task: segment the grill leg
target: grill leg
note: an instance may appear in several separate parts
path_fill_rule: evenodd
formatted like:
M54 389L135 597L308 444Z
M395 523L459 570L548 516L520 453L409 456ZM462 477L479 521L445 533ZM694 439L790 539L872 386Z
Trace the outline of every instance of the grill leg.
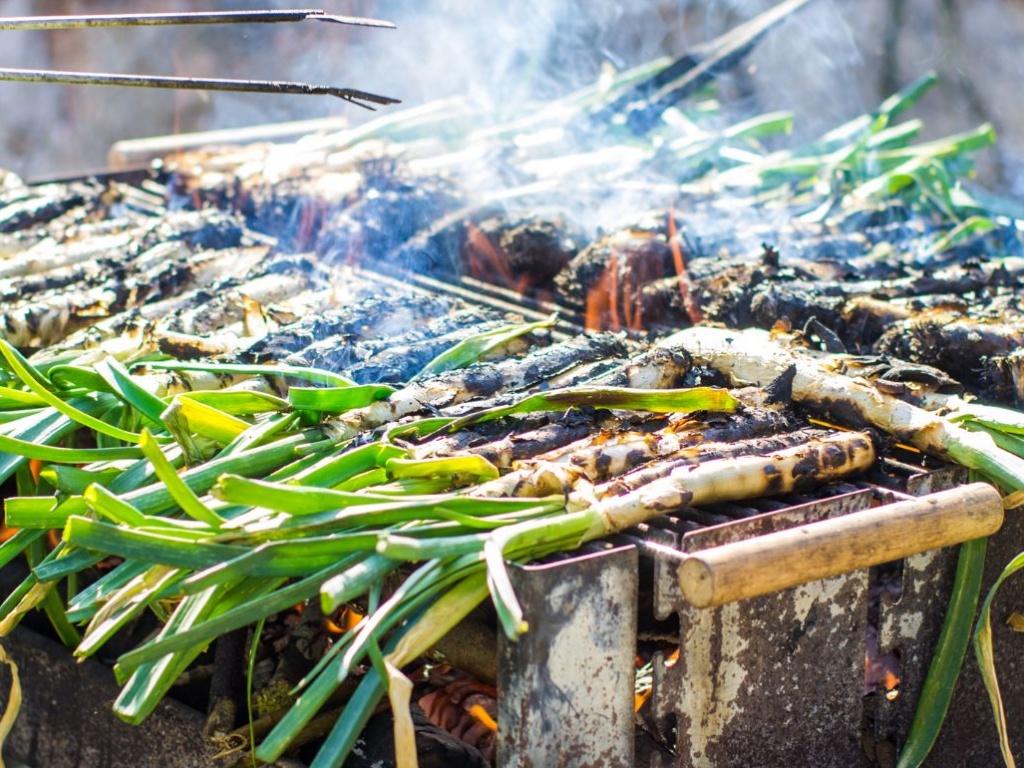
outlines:
M540 768L544 766L588 766L592 768L618 768L633 764L634 732L634 696L637 606L637 552L629 546L548 565L515 568L510 574L531 629L514 644L501 635L499 642L499 701L498 764L500 768Z

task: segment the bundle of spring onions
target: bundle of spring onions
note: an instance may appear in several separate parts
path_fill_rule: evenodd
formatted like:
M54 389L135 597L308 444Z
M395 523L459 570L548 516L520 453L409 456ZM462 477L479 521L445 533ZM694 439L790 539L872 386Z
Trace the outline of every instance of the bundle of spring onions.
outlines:
M158 635L120 657L114 672L124 687L113 708L121 718L137 724L149 714L181 674L216 637L317 597L328 613L367 594L367 617L335 644L299 688L298 698L258 749L257 757L270 761L283 752L346 677L366 662L371 667L321 750L315 765L339 765L397 669L421 654L490 592L506 630L513 635L526 629L504 569L504 560L523 561L581 544L656 512L640 508L613 518L596 508L567 514L565 496L541 498L483 498L466 490L499 474L495 467L480 457L417 459L387 430L340 441L328 437L327 421L391 395L391 387L359 386L324 371L267 366L247 368L244 373L291 384L280 387L283 397L250 389L166 393L166 371L130 372L113 358L90 365L36 368L5 342L0 342L5 369L0 397L0 473L15 480L18 495L6 499L6 523L18 531L0 546L0 564L25 553L32 572L0 605L0 635L10 632L28 610L41 606L63 641L87 658L142 613L151 609L166 622ZM575 402L656 412L734 410L737 402L723 389L649 391L589 388L530 395L504 411L523 412L570 407ZM429 432L454 426L450 420L429 419L391 432ZM110 555L123 561L89 584L83 575ZM206 365L206 381L231 380L243 369L228 366L217 379ZM46 531L62 529L61 541L47 552ZM401 574L400 587L385 593L385 578ZM432 371L452 362L451 355L432 364Z

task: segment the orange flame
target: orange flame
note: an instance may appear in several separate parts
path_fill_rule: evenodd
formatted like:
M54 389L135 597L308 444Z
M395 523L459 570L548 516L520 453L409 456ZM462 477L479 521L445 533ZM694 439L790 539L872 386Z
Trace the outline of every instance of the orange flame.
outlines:
M599 279L587 292L584 320L585 328L592 331L602 330L605 326L604 320L610 313L610 291L609 287L610 279L607 269Z
M900 661L893 653L880 654L871 652L870 647L868 652L865 656L865 692L871 692L884 691L887 698L893 700L899 695L900 675Z
M515 286L515 281L512 275L506 254L494 246L486 234L471 222L467 222L467 257L471 276L482 281L495 283L506 288L511 288Z
M339 610L335 617L324 617L324 627L328 634L334 636L338 636L346 634L356 629L364 618L364 615L351 606L347 606Z
M692 287L684 260L680 239L677 235L675 220L674 208L670 207L668 217L668 228L669 242L678 279L680 293L684 309L692 324L696 325L703 321L704 317L692 294Z
M489 730L493 732L497 732L497 723L482 705L475 704L468 708L468 712L473 718L483 725Z
M641 294L633 284L631 273L627 274L620 283L618 254L612 251L608 266L587 293L584 318L585 327L589 330L605 330L620 331L623 327L635 331L642 330L643 306Z
M886 691L892 691L900 684L900 677L888 670L883 674L882 684Z
M634 712L639 712L642 707L651 696L653 689L648 689L635 695L634 706Z

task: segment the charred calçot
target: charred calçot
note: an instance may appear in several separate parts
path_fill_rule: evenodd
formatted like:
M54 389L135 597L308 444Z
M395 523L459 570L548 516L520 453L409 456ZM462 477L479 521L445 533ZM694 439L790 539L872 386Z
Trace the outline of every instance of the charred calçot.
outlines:
M361 431L394 422L406 416L489 396L502 392L514 392L526 390L585 362L624 352L621 340L609 334L600 334L592 336L583 336L532 351L522 358L473 365L463 370L444 373L419 383L410 384L384 400L346 414L329 423L327 429L336 439L344 439Z

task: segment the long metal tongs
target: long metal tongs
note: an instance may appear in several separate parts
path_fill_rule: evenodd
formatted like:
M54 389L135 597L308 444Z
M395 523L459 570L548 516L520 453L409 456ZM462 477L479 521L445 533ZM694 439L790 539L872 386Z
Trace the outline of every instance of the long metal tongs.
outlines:
M314 21L375 28L395 28L390 22L368 18L334 15L318 9L287 9L283 10L265 10L163 13L143 13L102 15L0 17L0 31L49 30L119 27L259 23L287 23ZM306 95L330 95L371 110L370 104L385 105L400 103L396 99L360 90L300 82L114 74L7 68L0 68L0 81L40 82L47 83L198 90L209 90Z

